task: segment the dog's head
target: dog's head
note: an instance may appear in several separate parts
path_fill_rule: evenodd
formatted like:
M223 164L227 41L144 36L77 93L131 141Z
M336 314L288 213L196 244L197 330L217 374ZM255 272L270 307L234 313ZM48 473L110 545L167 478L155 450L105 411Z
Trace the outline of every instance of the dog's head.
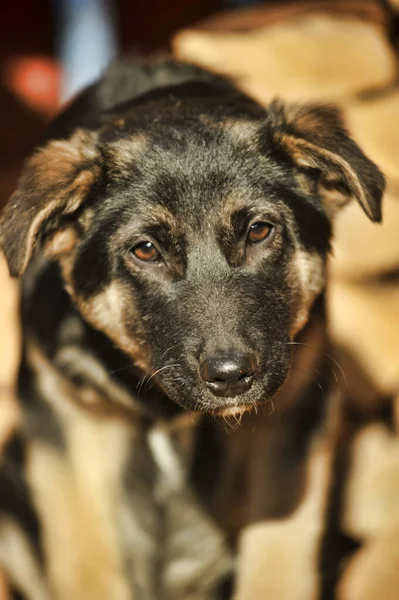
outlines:
M266 111L238 94L224 101L207 94L199 98L167 94L155 100L136 104L95 131L77 130L69 139L52 141L37 151L27 163L18 188L3 214L0 241L13 276L22 276L34 252L41 251L61 264L65 286L79 311L90 324L107 335L142 371L154 374L154 380L170 399L187 408L214 411L250 406L274 396L286 378L291 361L291 342L307 321L312 304L324 289L325 264L330 244L332 216L353 197L373 221L380 221L384 180L379 170L347 135L334 108L285 106L276 102Z

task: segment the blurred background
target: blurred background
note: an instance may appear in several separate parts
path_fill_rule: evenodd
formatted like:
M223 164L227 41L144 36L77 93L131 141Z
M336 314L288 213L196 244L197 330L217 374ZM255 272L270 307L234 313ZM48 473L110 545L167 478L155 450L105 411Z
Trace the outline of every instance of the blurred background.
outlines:
M49 119L83 86L91 82L115 56L125 52L147 53L168 49L178 57L234 77L243 89L266 105L276 95L288 101L314 101L339 104L348 127L356 140L387 176L388 185L384 201L384 222L382 226L372 225L355 204L344 210L336 223L334 252L330 262L330 284L328 298L331 332L337 359L347 379L347 397L366 419L374 414L388 397L394 410L396 433L399 422L399 188L399 0L298 0L292 1L205 0L2 0L0 11L0 210L13 191L24 159L40 140ZM372 498L371 514L383 516L367 523L367 535L370 539L367 570L361 569L355 583L359 593L355 598L378 597L363 594L375 587L374 567L381 563L376 544L384 524L399 524L399 441L393 437L395 446L378 446L375 463L386 476L387 488L379 481L377 497L373 478L364 488L364 498ZM10 280L4 262L0 260L0 443L17 414L17 408L8 391L12 389L19 356L18 291L16 283Z
M16 2L8 1L1 2L0 31L0 203L3 204L15 186L15 178L19 170L21 161L38 141L46 123L58 108L61 101L73 94L79 86L98 74L113 55L128 51L149 52L168 47L172 32L204 17L221 8L221 2L216 0L154 0L140 1L122 0L118 1L94 0L23 0Z

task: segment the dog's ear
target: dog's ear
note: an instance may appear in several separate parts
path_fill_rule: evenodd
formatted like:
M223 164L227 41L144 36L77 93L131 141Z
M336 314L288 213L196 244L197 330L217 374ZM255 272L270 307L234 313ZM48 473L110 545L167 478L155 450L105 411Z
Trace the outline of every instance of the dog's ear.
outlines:
M331 107L315 106L285 105L277 100L270 104L266 126L267 135L272 137L272 145L277 151L281 152L293 162L302 176L302 181L307 178L309 186L312 181L328 214L332 217L338 209L353 198L358 201L366 214L372 221L380 222L382 218L381 204L385 183L384 176L373 162L367 158L359 147L350 137L343 124L338 110Z
M27 267L36 246L56 233L62 227L63 219L70 217L79 209L99 175L101 170L100 154L96 145L96 133L78 130L67 140L51 141L35 152L27 162L20 179L18 187L0 217L0 246L4 253L12 276L21 276Z

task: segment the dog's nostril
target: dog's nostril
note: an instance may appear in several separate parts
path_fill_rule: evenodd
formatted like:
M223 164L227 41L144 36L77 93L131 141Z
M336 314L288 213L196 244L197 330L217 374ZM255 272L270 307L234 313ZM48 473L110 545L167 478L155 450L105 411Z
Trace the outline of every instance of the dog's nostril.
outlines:
M231 351L223 353L218 353L214 355L208 356L201 362L200 367L201 376L207 386L215 395L222 396L235 396L245 392L251 387L257 367L256 356L252 353L246 353L235 351Z

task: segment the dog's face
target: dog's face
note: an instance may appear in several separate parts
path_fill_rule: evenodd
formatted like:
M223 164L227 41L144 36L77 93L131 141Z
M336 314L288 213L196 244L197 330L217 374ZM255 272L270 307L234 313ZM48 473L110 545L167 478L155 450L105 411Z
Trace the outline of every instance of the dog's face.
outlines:
M23 273L36 246L60 262L67 289L84 318L108 337L175 402L187 408L215 412L241 409L272 398L285 380L290 366L292 340L306 322L313 302L323 289L325 262L330 243L331 219L337 208L355 196L372 220L380 220L380 204L384 177L345 134L334 110L290 107L274 104L269 111L229 107L224 114L211 98L198 101L189 98L179 101L168 99L135 108L95 132L78 131L68 140L51 142L31 157L14 198L3 215L1 243L14 275Z

